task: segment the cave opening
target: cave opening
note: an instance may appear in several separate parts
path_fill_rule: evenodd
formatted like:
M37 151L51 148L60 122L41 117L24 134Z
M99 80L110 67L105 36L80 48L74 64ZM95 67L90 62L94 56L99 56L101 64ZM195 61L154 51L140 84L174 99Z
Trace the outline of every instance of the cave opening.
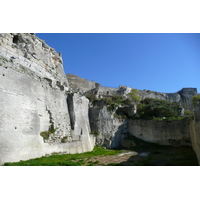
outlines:
M13 39L13 43L18 44L19 40L19 36L18 35L14 35Z

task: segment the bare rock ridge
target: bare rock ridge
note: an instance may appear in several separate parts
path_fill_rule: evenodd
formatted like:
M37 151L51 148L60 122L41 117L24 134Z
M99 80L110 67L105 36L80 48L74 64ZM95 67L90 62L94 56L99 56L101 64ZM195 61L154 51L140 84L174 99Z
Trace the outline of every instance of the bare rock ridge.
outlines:
M72 74L67 74L67 78L69 85L70 88L74 91L79 92L85 95L90 94L94 94L98 98L100 98L105 95L117 95L125 97L129 94L132 88L131 88L127 86L123 86L121 85L117 88L104 87L100 85L100 84L93 81L89 81L86 79L84 79ZM138 95L142 98L140 99L150 98L159 99L168 101L173 102L177 102L181 104L184 107L190 110L192 109L192 105L191 102L192 96L197 95L197 89L195 88L184 88L179 91L175 93L163 93L154 91L146 90L138 90Z
M34 34L7 34L0 34L0 102L0 165L6 162L13 162L43 156L54 152L71 153L80 153L92 150L95 144L99 144L108 148L115 148L120 147L129 148L134 146L134 142L129 140L130 136L134 136L148 142L157 143L163 145L188 145L193 147L200 162L199 134L200 114L200 106L192 107L191 100L193 96L198 94L196 88L184 88L176 93L162 93L146 90L138 90L138 96L142 99L149 98L165 100L178 103L184 108L193 111L194 108L195 118L176 121L159 121L135 119L130 118L137 112L137 105L122 106L118 105L111 109L102 99L106 96L110 97L118 96L126 98L133 88L125 86L120 86L116 88L103 87L98 83L81 78L75 75L69 74L65 75L61 55ZM90 102L88 96L94 96L98 101ZM126 115L128 118L122 117Z

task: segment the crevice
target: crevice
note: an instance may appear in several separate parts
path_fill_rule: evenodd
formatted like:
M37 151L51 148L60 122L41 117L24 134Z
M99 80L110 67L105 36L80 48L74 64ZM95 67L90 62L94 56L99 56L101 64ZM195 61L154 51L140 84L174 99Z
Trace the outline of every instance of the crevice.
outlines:
M18 35L14 35L13 39L13 43L18 44L19 40L19 36Z
M51 88L52 86L52 80L48 78L44 78L48 83Z
M51 111L47 108L46 109L49 115L50 124L53 124L53 120Z
M67 103L68 109L70 120L71 129L74 130L75 126L75 116L74 109L73 98L73 94L69 94L67 97Z

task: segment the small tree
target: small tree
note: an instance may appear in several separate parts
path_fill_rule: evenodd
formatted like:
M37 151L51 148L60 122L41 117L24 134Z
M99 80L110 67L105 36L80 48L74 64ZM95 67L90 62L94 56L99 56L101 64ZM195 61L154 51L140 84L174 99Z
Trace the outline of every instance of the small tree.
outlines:
M132 89L130 93L128 94L131 101L136 102L134 103L138 103L141 99L141 97L139 97L139 93L137 89Z
M200 100L200 95L194 95L196 96L192 96L192 105L195 106L198 104L199 104Z

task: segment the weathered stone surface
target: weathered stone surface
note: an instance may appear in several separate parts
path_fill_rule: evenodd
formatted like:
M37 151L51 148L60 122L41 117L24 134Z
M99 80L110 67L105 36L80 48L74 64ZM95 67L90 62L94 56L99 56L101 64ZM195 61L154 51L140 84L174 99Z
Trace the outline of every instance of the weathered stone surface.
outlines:
M176 102L180 103L180 105L189 110L192 110L192 106L191 102L192 96L197 95L197 89L195 88L184 88L179 91L175 93L164 93L156 92L148 90L139 90L139 95L142 99L149 98L159 99L168 101L172 102Z
M86 79L81 78L78 76L71 74L67 74L67 76L66 76L70 87L73 91L82 93L83 94L95 94L97 98L101 98L104 95L108 95L112 96L114 95L118 95L126 97L131 90L131 88L126 86L119 86L118 88L104 87L100 85L100 84L93 81L89 81Z
M191 145L190 136L190 126L192 122L192 120L187 120L189 119L183 120L163 121L147 120L137 119L139 120L133 119L129 119L128 124L129 124L128 128L128 132L129 134L147 142L156 143L162 145L179 145L177 146L184 145Z
M128 120L123 118L124 115L131 117L136 113L136 106L117 106L114 111L110 111L103 101L89 106L89 100L81 95L94 94L98 98L109 96L118 95L126 98L133 88L125 86L120 86L116 88L103 87L98 83L80 78L77 76L69 74L65 76L63 68L61 56L52 48L33 34L18 34L0 34L0 123L0 164L38 157L54 152L79 153L92 150L95 144L95 142L108 148L127 147L131 148L135 144L128 139L129 134L139 138L145 141L166 145L192 145L200 161L200 114L200 110L198 105L195 109L195 120L183 120L167 122L159 122L148 120ZM176 93L163 93L146 90L138 90L139 95L142 99L147 98L163 99L171 102L178 102L187 109L192 110L191 100L192 96L197 94L196 88L184 88ZM49 134L47 138L41 136L41 132ZM100 132L96 138L90 132Z
M34 35L30 34L0 34L0 47L0 120L0 164L38 157L55 152L79 153L92 150L94 146L95 141L93 136L89 135L90 129L88 115L88 99L78 94L73 95L72 102L75 119L74 124L74 128L71 127L69 111L70 111L67 101L67 97L69 92L68 82L64 74L61 57L55 51ZM49 135L49 139L44 139L39 133L48 131L53 124L55 131Z
M84 94L92 94L96 95L97 98L101 98L104 96L109 96L118 95L123 97L127 97L130 92L131 92L132 88L125 86L121 86L121 84L118 88L104 87L100 85L100 84L93 81L92 82L85 79L83 79L75 75L69 74L68 73L67 77L70 87L75 91L81 91L83 95ZM140 99L150 98L159 99L168 101L173 102L177 102L184 107L189 110L192 110L192 106L191 101L193 95L197 95L197 89L195 88L184 88L179 91L175 93L163 93L154 91L146 90L138 90L138 95L142 98Z
M115 111L109 111L108 107L105 105L98 104L96 105L95 105L89 109L89 114L91 130L93 132L98 132L99 134L96 139L96 144L104 146L108 148L116 148L121 146L121 136L127 132L127 121L124 119L119 119L114 117L114 115Z
M192 144L193 149L195 152L197 156L199 164L200 166L200 104L199 104L197 105L196 105L194 109L195 117L190 126L190 133Z
M79 92L83 94L88 91L92 90L96 88L96 83L93 81L89 81L86 79L84 79L72 74L68 74L66 75L69 85L69 87L75 92Z
M198 94L197 91L197 89L195 88L185 88L181 89L178 93L180 95L180 99L179 103L184 107L190 110L193 110L192 101L192 96L194 96Z

